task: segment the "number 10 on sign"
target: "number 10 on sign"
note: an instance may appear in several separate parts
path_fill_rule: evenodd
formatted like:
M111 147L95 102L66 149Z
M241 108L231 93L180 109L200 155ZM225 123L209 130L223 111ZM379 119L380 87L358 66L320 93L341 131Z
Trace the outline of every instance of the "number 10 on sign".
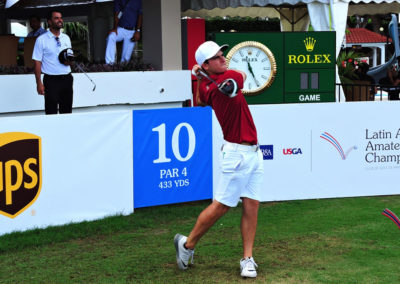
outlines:
M190 160L194 153L196 146L196 137L193 128L190 124L184 122L177 125L173 131L171 144L172 146L172 151L175 157L179 161L184 162ZM158 132L158 158L152 161L156 164L161 163L168 163L172 160L166 156L166 125L167 124L163 123L158 126L152 129L153 132ZM186 128L188 135L188 150L185 156L183 157L180 152L179 145L179 139L182 128Z

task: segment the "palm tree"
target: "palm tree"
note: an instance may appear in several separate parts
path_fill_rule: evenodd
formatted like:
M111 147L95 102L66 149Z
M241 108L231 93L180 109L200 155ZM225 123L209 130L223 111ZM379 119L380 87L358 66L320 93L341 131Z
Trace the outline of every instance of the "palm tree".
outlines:
M70 36L71 40L86 40L88 35L88 27L86 23L74 22L68 22L64 24L64 32Z

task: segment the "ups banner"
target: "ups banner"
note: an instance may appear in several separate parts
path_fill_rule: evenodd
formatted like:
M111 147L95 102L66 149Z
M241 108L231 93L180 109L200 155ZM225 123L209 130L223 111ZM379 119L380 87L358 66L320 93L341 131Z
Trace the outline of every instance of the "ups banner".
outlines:
M96 219L115 214L129 214L133 212L132 130L132 111L82 113L65 115L0 118L0 234L17 231Z
M0 134L0 214L13 218L28 208L37 198L40 192L41 186L41 137L29 133L13 132Z

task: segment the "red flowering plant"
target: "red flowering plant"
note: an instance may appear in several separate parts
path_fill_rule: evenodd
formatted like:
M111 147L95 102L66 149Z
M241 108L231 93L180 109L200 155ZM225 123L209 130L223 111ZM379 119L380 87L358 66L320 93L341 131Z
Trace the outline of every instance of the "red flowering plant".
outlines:
M351 50L347 52L346 51L342 51L339 55L337 59L338 73L342 84L353 84L353 81L359 79L359 78L356 71L357 70L360 63L365 62L365 60L360 60L360 58L364 57L364 55L359 53L357 53L352 50Z

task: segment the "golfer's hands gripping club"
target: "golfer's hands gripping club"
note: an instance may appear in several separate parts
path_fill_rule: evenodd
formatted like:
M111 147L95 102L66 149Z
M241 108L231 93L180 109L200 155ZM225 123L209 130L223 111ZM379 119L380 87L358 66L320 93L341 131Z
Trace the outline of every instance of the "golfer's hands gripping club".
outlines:
M229 97L232 98L236 96L238 92L238 89L236 81L230 78L223 81L222 83L218 84L203 71L199 65L195 65L192 69L192 74L198 78L200 81L203 76L209 80L215 85L216 85L220 92Z
M203 78L201 77L205 77L200 74L204 72L201 72L201 68L200 66L196 64L196 65L193 66L192 71L192 75L196 77L199 81L200 80Z

